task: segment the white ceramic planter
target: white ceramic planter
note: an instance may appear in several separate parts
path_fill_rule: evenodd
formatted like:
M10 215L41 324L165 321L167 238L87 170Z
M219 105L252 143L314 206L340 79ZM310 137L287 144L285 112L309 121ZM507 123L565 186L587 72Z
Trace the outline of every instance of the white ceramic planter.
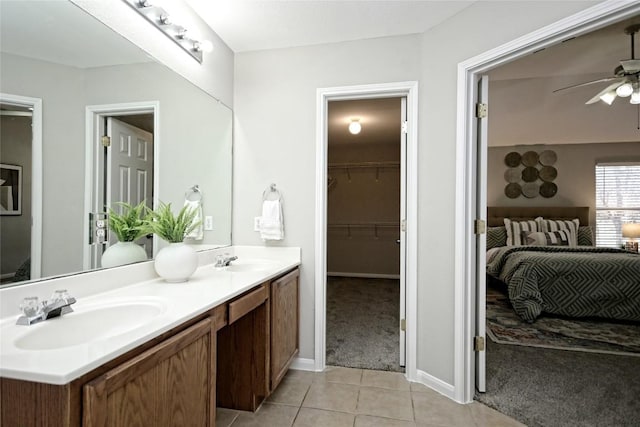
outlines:
M134 242L117 242L106 249L101 258L101 263L102 267L114 267L147 260L147 255L145 249Z
M196 251L190 246L184 243L170 243L169 246L165 247L160 250L155 258L154 265L157 274L168 282L184 282L188 280L190 276L194 273L198 266L198 257Z

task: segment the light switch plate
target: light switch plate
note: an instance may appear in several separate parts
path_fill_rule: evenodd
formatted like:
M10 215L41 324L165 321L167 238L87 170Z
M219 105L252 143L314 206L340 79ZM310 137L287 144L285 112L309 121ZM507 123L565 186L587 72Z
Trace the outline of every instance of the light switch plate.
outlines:
M213 220L212 216L205 216L204 221L204 230L209 231L213 230Z
M259 232L260 230L261 217L254 217L254 231Z

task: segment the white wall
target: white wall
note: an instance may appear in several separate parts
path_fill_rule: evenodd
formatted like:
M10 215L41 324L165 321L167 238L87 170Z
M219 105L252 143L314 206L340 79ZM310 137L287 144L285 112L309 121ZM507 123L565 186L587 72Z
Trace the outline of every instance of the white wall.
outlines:
M414 80L419 79L420 51L420 36L405 36L309 47L242 53L236 55L234 104L234 166L233 243L241 245L264 245L258 234L253 231L253 217L260 215L262 191L271 183L276 183L284 198L285 239L277 245L302 247L300 357L313 359L314 355L314 287L315 143L316 88L325 87Z
M479 2L423 35L380 39L299 48L243 53L236 56L235 86L234 197L234 244L263 244L252 230L252 218L259 214L262 190L271 182L277 183L285 197L286 237L282 244L302 247L301 307L301 357L313 358L314 192L315 168L315 89L321 87L417 80L420 84L419 163L419 234L418 369L448 384L453 384L454 357L453 227L455 186L456 88L457 63L594 4L590 2Z

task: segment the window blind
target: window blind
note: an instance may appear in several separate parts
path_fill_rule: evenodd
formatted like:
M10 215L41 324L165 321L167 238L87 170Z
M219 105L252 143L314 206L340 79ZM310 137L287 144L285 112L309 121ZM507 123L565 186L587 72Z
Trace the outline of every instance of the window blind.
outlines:
M598 164L595 171L596 179L596 245L620 248L623 244L621 232L621 224L628 222L640 222L640 164Z

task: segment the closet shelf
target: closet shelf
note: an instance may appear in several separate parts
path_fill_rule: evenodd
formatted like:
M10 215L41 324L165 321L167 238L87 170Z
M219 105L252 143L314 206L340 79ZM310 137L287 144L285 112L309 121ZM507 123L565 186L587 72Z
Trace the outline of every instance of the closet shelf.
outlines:
M335 228L364 228L387 227L400 227L400 222L354 222L352 223L334 223L328 224L328 227Z
M329 169L345 169L368 168L400 168L400 162L392 162L386 161L384 162L365 162L343 163L330 163L328 166Z

